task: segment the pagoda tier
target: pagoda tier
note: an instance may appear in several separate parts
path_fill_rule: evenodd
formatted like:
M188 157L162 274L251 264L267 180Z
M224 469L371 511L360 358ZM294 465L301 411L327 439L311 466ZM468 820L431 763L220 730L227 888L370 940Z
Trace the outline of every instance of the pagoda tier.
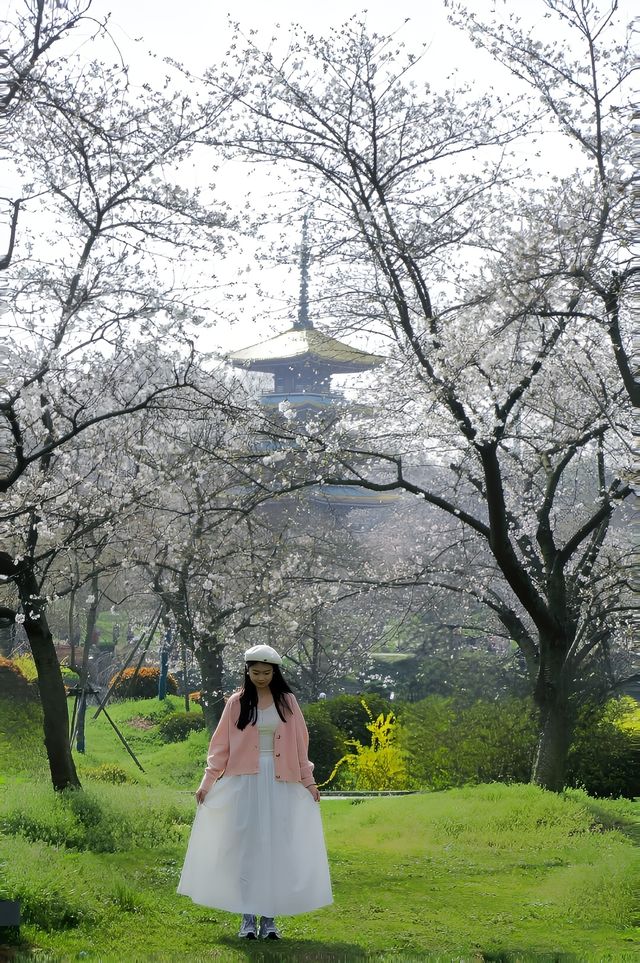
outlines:
M331 377L335 375L356 374L370 370L384 361L383 357L353 347L317 330L310 319L308 299L308 263L307 220L305 216L301 252L301 281L298 317L292 326L285 332L243 349L231 353L226 357L234 366L249 371L271 374L274 379L273 390L262 395L262 404L268 407L275 407L286 401L302 421L321 412L331 413L333 406L348 404L340 394L331 391ZM347 511L360 508L378 508L395 500L397 493L370 491L359 486L337 485L324 485L315 490L309 490L307 497L324 509ZM284 500L277 500L284 512L287 504Z
M285 332L260 343L232 353L228 357L232 364L247 370L272 374L274 378L273 396L305 395L330 396L330 380L332 375L359 373L370 369L383 361L382 357L354 348L315 329L309 315L308 291L309 259L307 228L308 220L306 215L304 219L300 259L301 278L298 317L292 327Z
M283 333L260 343L230 354L229 359L235 366L258 372L271 373L274 377L274 393L283 395L294 394L328 394L330 390L330 379L332 375L364 372L382 362L382 358L345 344L311 327L294 326Z

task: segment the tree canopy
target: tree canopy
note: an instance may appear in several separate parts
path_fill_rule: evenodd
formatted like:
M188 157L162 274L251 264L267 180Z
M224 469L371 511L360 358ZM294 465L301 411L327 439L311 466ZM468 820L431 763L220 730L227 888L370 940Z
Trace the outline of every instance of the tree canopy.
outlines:
M628 119L632 62L628 33L617 3L539 0L537 25L519 20L510 7L485 18L447 1L450 19L505 76L500 87L429 75L429 57L395 36L379 36L357 17L319 38L296 28L266 49L239 30L226 60L198 78L173 63L163 86L131 85L126 68L68 53L57 42L87 16L90 4L46 4L28 5L2 61L9 74L1 95L18 193L9 199L3 300L9 313L0 399L0 576L8 587L3 611L24 624L38 669L53 783L58 788L78 783L68 745L66 698L47 621L47 605L88 585L96 610L99 581L134 569L140 593L161 601L163 616L195 653L212 702L221 698L224 658L257 632L279 632L310 691L370 648L392 597L413 612L419 592L435 607L442 592L459 603L458 626L480 607L520 651L539 712L540 734L533 779L548 788L560 788L579 704L628 672L633 612L626 527L630 486L630 413L639 398L630 345L632 298L640 270L632 257L633 147ZM208 171L222 159L268 165L277 175L276 222L308 217L312 273L311 310L321 305L325 329L385 356L357 399L302 416L286 400L276 411L261 405L248 381L194 347L207 271L235 233L274 231L267 214L219 196L208 183ZM386 520L367 535L344 516L319 523L305 494L337 485L399 494ZM283 241L257 254L259 260L292 258Z

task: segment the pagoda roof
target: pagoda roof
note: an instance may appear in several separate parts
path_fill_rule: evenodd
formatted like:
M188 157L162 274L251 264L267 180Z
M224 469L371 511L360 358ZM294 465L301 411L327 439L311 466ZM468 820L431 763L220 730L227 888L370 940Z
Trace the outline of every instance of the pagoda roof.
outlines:
M309 361L327 366L335 373L353 373L367 370L383 362L383 357L363 351L331 337L310 326L303 327L298 324L278 335L259 343L229 354L228 359L235 365L262 372L273 372L280 364Z

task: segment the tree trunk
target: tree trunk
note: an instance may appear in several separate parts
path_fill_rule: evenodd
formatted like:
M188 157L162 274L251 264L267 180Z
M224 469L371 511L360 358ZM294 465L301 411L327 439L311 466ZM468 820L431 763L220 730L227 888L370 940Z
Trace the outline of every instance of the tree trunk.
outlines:
M564 778L573 729L573 718L563 672L565 657L568 646L558 644L550 645L541 640L541 648L543 660L534 696L540 712L540 725L538 741L532 772L531 781L542 788L558 792L564 788Z
M87 699L87 693L85 689L81 689L78 699L76 728L77 732L76 743L76 748L79 753L84 754L85 750L85 727Z
M77 733L76 744L77 752L85 753L85 729L87 688L90 684L89 671L89 656L93 642L98 613L99 597L99 584L98 575L93 575L91 582L91 590L93 601L89 607L86 626L82 665L80 669L80 689L81 693L76 726Z
M312 655L311 674L310 697L313 702L317 702L320 690L319 677L321 654L321 648L319 626L319 617L316 610L313 621Z
M167 690L167 681L169 665L169 650L166 643L161 652L161 665L158 686L158 698L160 702L166 700Z
M183 690L183 695L185 703L185 711L190 712L190 700L188 674L188 669L187 648L183 639L181 641L181 658L182 668Z
M564 781L568 752L571 742L571 725L568 711L566 707L555 705L548 708L541 720L541 726L533 768L531 781L535 784L552 791L561 791L564 787Z
M208 729L213 732L220 718L224 707L222 647L214 637L200 645L195 652L202 678L202 689L201 704Z
M31 584L32 591L21 592L22 597L27 600L25 608L26 615L25 626L37 671L39 691L43 711L44 729L44 740L48 758L53 787L57 790L80 786L71 751L69 736L69 720L67 698L60 668L52 637L45 615L44 604L34 602L33 597L38 595L35 577L30 573L21 578L21 588L25 581ZM39 617L35 619L28 614L35 606Z
M70 593L69 597L68 618L68 639L70 647L70 651L69 666L75 671L77 671L76 652L76 636L75 603L76 591L74 588Z
M0 572L14 581L18 589L25 617L24 627L28 637L37 671L40 700L42 705L44 725L44 740L48 758L53 786L57 790L80 786L70 748L69 733L69 719L66 693L51 633L46 618L46 602L40 596L38 584L33 569L24 561L16 567L12 557L7 552L0 552Z

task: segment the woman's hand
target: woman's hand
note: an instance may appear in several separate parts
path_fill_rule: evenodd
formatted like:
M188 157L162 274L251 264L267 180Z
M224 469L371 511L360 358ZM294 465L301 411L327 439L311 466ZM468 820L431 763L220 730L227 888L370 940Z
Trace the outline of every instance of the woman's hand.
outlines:
M318 788L314 783L306 787L316 802L319 802L320 798L320 794Z
M207 794L208 790L206 789L198 789L195 795L196 800L198 804L203 803Z

